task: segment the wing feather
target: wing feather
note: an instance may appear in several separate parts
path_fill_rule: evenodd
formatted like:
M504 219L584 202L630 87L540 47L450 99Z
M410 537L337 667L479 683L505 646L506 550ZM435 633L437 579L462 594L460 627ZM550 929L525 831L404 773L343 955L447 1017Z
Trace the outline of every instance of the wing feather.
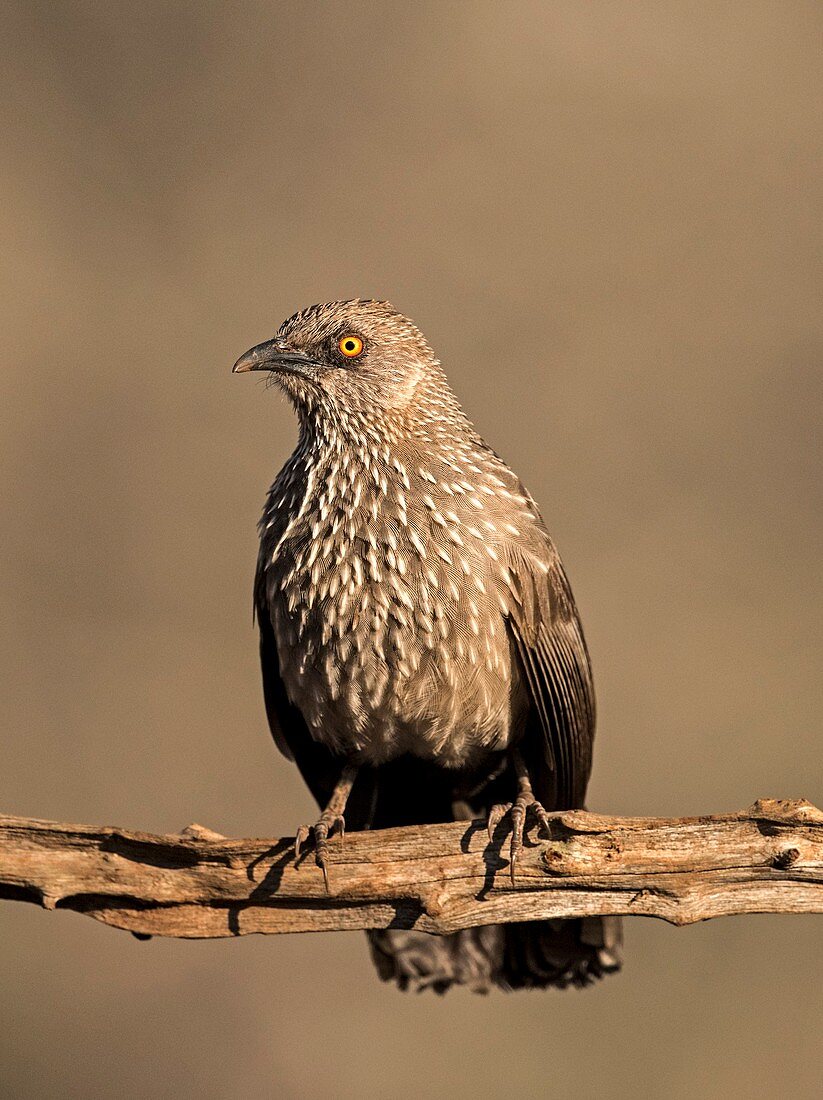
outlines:
M266 587L265 569L258 563L254 589L254 602L260 637L260 653L265 707L270 729L276 745L287 758L295 762L305 782L320 806L326 804L340 775L341 763L322 745L311 737L308 727L300 710L290 702L280 672L280 663L275 634L272 626Z
M590 770L595 721L595 704L589 656L576 608L558 556L547 535L541 531L545 545L512 549L508 566L517 583L517 599L513 603L508 625L515 643L515 649L533 707L533 721L527 722L525 739L539 739L546 767L554 772L553 783L556 809L582 806Z

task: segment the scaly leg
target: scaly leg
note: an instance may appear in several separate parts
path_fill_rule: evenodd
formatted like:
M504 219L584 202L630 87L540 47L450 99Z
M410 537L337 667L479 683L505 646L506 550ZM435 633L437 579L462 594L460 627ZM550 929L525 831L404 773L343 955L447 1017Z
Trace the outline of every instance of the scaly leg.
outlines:
M488 815L487 824L490 841L497 827L503 817L510 816L512 831L510 846L510 877L513 885L515 881L515 871L517 857L523 845L524 828L529 811L537 818L540 827L549 832L549 815L543 806L535 797L526 766L519 752L515 749L512 753L512 760L518 784L518 792L514 803L503 803L494 805Z
M301 848L311 833L315 843L315 862L322 871L327 895L330 891L330 884L327 862L328 840L336 825L339 829L342 844L345 832L344 810L358 771L356 766L346 764L328 802L315 825L310 827L305 825L298 826L295 839L295 861L299 858Z

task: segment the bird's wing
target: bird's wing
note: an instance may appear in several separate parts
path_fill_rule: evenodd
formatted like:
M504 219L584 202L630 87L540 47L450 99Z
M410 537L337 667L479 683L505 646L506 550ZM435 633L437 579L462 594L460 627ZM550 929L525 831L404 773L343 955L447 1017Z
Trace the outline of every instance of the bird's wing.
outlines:
M320 805L326 804L340 775L341 765L326 748L312 738L301 711L290 702L280 672L280 663L275 635L270 616L266 574L260 558L256 572L254 588L254 607L260 633L260 650L265 706L270 730L277 746L286 757L295 762L305 782Z
M524 738L524 747L533 760L536 754L554 774L541 785L553 791L554 810L582 806L590 770L595 723L595 703L589 656L572 594L559 557L543 526L535 530L535 538L543 545L511 544L507 554L507 565L512 578L512 600L508 622L520 671L527 687L532 706Z

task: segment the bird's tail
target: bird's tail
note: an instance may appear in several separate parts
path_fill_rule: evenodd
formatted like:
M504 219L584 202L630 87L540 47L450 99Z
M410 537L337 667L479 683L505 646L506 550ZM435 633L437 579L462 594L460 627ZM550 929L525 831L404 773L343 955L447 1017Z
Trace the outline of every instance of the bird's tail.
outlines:
M619 971L622 965L622 921L616 915L536 922L524 922L504 926L505 936L503 963L497 984L507 989L586 986L605 975Z
M444 992L454 986L464 986L475 992L485 993L496 987L506 990L577 986L585 986L605 975L619 970L622 963L622 923L619 917L601 917L519 923L471 928L444 936L436 936L417 931L383 930L368 933L372 956L381 979L395 982L403 990Z

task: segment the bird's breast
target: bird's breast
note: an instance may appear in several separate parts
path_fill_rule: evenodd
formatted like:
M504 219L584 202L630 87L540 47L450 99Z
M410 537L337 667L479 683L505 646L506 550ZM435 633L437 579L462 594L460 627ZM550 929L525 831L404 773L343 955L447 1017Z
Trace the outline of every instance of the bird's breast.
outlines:
M481 752L506 747L520 718L522 692L513 669L506 617L509 589L478 492L472 504L453 491L445 506L438 506L429 479L404 467L374 472L354 471L344 465L315 479L311 502L281 485L263 519L262 546L268 604L277 643L281 675L290 699L301 711L313 736L342 754L377 763L407 752L459 766Z

